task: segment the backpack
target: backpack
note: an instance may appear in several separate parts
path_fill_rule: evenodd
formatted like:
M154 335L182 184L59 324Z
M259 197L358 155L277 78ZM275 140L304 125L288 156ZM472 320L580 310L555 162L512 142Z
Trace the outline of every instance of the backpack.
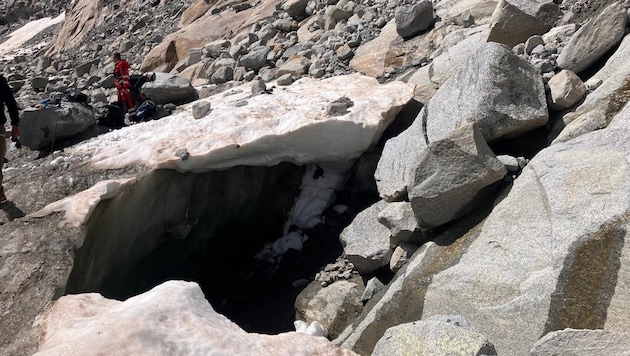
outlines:
M124 121L124 114L121 108L117 105L105 105L106 112L105 116L98 119L98 124L105 126L111 129L119 129L125 126Z
M88 96L84 93L81 92L77 90L73 90L66 93L66 100L70 102L88 103Z
M138 121L147 121L151 119L152 117L156 112L156 105L153 101L147 100L140 105L136 108L136 115L138 119Z

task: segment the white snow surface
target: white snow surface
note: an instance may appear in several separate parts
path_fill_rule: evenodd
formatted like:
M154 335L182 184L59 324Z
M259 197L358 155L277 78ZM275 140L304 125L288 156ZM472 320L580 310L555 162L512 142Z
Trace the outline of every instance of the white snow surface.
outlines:
M137 178L128 178L130 179L110 180L99 182L92 187L77 194L52 203L40 210L29 215L29 217L43 217L56 212L65 212L65 219L60 223L63 225L67 224L71 226L76 227L86 223L93 211L100 201L110 199L137 182Z
M336 198L334 192L341 189L352 166L355 161L347 161L334 164L327 163L313 164L308 166L303 177L299 195L294 206L289 214L289 218L285 230L286 233L292 224L303 229L311 228L321 222L320 214L330 206ZM315 173L321 169L321 175L316 177Z
M183 172L202 172L233 167L239 165L270 166L283 162L302 164L326 161L334 162L345 161L358 157L376 141L401 107L413 97L414 85L398 82L381 85L373 78L357 74L321 80L305 78L287 87L276 87L271 94L251 95L251 83L202 100L210 101L213 109L201 119L195 120L192 115L192 103L183 107L172 115L159 120L138 124L108 133L74 147L68 152L81 156L90 156L89 164L98 169L114 169L136 164L143 164L158 169L173 169ZM343 116L328 116L327 105L345 95L355 103ZM186 160L175 153L188 152Z
M29 22L15 31L8 35L9 39L1 43L0 44L0 57L7 56L12 52L21 48L24 43L32 38L42 31L49 27L62 22L65 18L65 11L55 18L48 17ZM25 54L32 52L33 48L28 51L24 52ZM39 44L38 47L41 47L45 44Z
M283 162L309 164L302 187L302 193L297 199L286 226L294 225L308 229L321 221L319 216L334 200L334 191L343 184L345 173L354 160L379 139L383 131L399 111L413 96L414 85L397 82L381 85L373 78L357 74L321 80L305 78L288 87L275 88L272 94L251 95L250 84L201 100L210 101L213 108L206 116L197 120L192 117L192 103L171 116L113 131L66 150L66 155L77 156L97 169L114 169L139 164L147 165L155 169L173 169L183 172L203 172L241 165L270 166ZM53 203L29 216L41 217L57 212L65 212L64 224L78 226L87 222L99 201L111 198L136 182L134 178L100 182L87 190ZM289 248L300 249L305 237L299 233L290 234L285 230L285 235L269 248L272 257L277 257ZM343 116L328 116L327 106L345 95L355 103ZM323 169L323 175L315 179L311 177L316 169L315 162ZM236 105L247 100L247 105Z
M286 356L302 355L321 356L353 356L358 354L334 345L324 337L309 336L303 333L318 335L324 331L318 323L312 323L302 333L290 332L271 335L248 333L213 309L196 283L180 281L167 281L151 290L123 301L106 299L97 293L90 293L64 296L51 304L36 322L41 328L41 343L36 356L133 355L263 355Z
M297 333L301 333L312 336L316 336L325 337L327 336L327 332L323 326L317 321L314 321L309 324L303 321L297 320L293 322Z

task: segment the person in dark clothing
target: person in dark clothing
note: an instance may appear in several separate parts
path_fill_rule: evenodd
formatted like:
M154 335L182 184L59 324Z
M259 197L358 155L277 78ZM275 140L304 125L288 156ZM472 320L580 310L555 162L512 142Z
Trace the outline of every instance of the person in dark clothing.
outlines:
M142 90L142 86L146 83L155 81L156 77L154 73L146 73L142 74L136 74L130 75L130 83L131 85L130 90L131 98L136 108L144 102L148 98Z
M0 74L0 153L0 203L7 201L2 184L2 169L4 162L7 148L5 124L7 119L5 113L5 105L8 110L12 127L11 134L11 138L16 141L20 135L19 126L19 110L16 101L5 77Z
M135 120L129 120L134 122L149 121L156 110L156 105L145 93L142 89L142 86L146 83L155 81L156 77L154 73L145 73L141 75L130 75L130 81L131 85L130 92L132 100L136 108L135 116Z

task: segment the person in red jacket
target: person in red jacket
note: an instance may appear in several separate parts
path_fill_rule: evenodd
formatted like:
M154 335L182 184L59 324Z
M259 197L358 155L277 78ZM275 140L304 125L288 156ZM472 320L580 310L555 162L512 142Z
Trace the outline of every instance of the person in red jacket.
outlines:
M8 83L4 76L0 75L0 203L4 203L7 199L4 193L4 190L2 186L2 165L3 167L6 151L6 138L5 125L6 121L5 110L5 105L8 110L12 127L11 136L13 140L17 140L20 135L19 124L19 115L18 106Z
M118 94L118 102L121 107L128 112L130 121L135 121L135 107L130 92L131 85L129 71L130 65L126 60L122 59L120 52L113 53L113 59L115 63L114 79Z

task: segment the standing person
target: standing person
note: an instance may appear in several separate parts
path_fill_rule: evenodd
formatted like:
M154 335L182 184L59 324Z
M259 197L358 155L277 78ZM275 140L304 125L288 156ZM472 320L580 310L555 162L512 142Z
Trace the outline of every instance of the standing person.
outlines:
M135 106L131 98L130 89L131 87L129 71L130 67L129 63L125 60L121 58L121 54L117 52L113 54L113 59L115 63L114 78L118 96L118 101L122 108L128 112L130 121L135 121Z
M7 199L4 193L4 190L2 184L2 169L4 162L7 147L5 126L6 122L5 107L6 106L8 110L12 127L11 136L16 141L20 135L19 126L19 113L16 101L5 77L0 74L0 203L4 203Z

